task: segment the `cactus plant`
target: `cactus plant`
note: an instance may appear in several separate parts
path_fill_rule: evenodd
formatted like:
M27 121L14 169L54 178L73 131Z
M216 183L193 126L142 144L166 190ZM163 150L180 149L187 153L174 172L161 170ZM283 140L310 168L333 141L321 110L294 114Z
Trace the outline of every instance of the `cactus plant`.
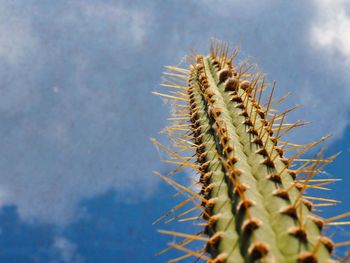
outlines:
M164 73L168 77L162 85L171 88L170 94L154 93L173 101L173 125L163 130L170 136L174 148L169 148L152 139L155 144L168 152L171 158L167 162L175 164L176 168L166 176L156 173L188 197L160 219L162 219L190 204L194 204L192 208L176 216L176 220L198 208L201 214L195 217L203 227L202 232L189 234L166 231L160 232L173 235L182 239L179 243L171 244L169 248L182 250L186 254L168 262L176 262L193 256L206 262L218 263L261 262L298 262L302 263L331 262L336 259L333 251L336 245L324 232L323 228L350 214L348 213L326 219L315 213L315 207L334 203L334 200L306 195L306 189L319 189L336 180L329 178L320 178L321 170L336 157L323 158L323 150L312 159L300 159L301 155L323 142L326 138L304 145L298 145L282 141L282 137L293 128L305 124L299 122L292 124L285 123L287 111L279 113L274 107L285 99L273 100L275 85L268 85L261 73L256 71L250 63L235 64L237 49L230 54L228 45L222 42L212 41L209 56L204 56L196 52L189 56L189 68L166 67L170 70ZM200 185L201 189L198 194L193 186L184 186L173 179L173 174L185 168L191 168L198 176L198 182L194 185ZM198 240L205 242L201 251L193 251L186 245ZM263 91L271 88L267 97Z

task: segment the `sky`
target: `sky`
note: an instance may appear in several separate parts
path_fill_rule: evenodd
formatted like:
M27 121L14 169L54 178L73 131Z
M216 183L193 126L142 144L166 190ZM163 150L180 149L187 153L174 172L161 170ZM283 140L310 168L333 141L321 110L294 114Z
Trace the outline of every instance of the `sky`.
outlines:
M240 47L240 59L250 58L265 74L268 80L277 82L276 96L282 96L291 90L292 94L281 109L300 103L302 107L290 115L290 122L301 119L312 121L311 125L295 131L289 138L295 142L310 142L328 134L334 134L327 144L329 155L341 151L341 155L327 169L328 173L343 178L326 197L350 200L350 180L345 166L350 160L350 114L350 17L350 3L345 0L312 0L308 1L208 0L149 1L75 0L48 1L40 0L0 0L0 236L0 262L13 263L49 262L54 263L165 262L172 254L153 257L172 240L155 232L160 226L152 226L153 221L171 208L178 201L171 196L172 189L152 174L153 170L166 171L170 168L162 164L160 155L149 141L149 137L160 137L158 133L165 125L170 110L161 100L150 93L155 90L161 91L160 80L165 65L178 65L191 48L207 54L210 39L214 37ZM328 212L333 215L350 210L350 204L346 202ZM337 228L339 240L350 240L350 229Z

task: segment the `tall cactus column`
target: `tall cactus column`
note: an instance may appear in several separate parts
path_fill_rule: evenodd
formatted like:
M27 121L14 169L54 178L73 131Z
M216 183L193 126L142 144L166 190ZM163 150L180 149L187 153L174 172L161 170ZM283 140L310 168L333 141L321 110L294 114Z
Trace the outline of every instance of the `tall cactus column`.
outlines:
M228 47L214 44L208 57L196 53L190 69L170 68L173 72L167 72L168 80L164 85L172 89L171 94L158 94L176 102L173 119L186 121L165 129L174 143L176 150L171 150L163 146L172 157L170 162L178 165L175 172L189 166L199 174L199 183L202 189L199 196L191 188L181 186L168 176L160 176L176 187L180 192L189 194L189 199L180 204L167 215L171 214L194 199L198 199L202 204L201 217L207 221L201 234L190 236L176 232L172 234L186 238L181 242L173 247L188 253L186 255L170 262L175 262L193 255L208 262L225 262L229 263L246 262L331 262L334 243L327 237L322 235L322 227L327 224L326 220L314 214L312 200L318 200L305 195L306 189L313 186L321 188L320 184L328 184L332 180L322 179L315 180L322 168L334 158L323 159L319 156L304 163L295 170L290 170L300 155L323 140L299 147L289 159L285 155L285 149L294 145L281 142L280 137L298 124L284 124L286 112L278 114L271 110L273 105L272 94L275 86L263 107L262 94L266 86L261 74L250 72L251 67L244 65L238 68L233 63L234 55L228 58ZM185 246L200 237L206 241L204 253L192 252ZM189 149L195 152L196 160L191 162L191 158L179 155ZM321 199L328 203L333 200Z

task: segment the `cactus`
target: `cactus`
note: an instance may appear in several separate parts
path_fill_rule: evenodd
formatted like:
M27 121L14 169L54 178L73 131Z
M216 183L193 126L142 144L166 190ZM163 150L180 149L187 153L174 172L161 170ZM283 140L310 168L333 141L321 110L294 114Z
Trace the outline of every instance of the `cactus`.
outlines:
M168 182L188 198L177 205L161 219L177 212L187 205L194 204L191 208L173 218L182 221L196 220L204 227L199 233L189 234L167 231L160 232L178 237L181 241L170 245L168 249L177 249L183 251L184 255L168 262L177 262L193 256L206 262L218 263L261 262L298 262L303 263L326 262L337 262L333 250L337 245L323 231L324 226L337 225L335 221L349 215L348 213L326 219L315 213L315 207L334 203L334 200L306 195L306 189L322 189L336 179L321 178L321 170L336 157L323 158L323 150L311 159L300 159L301 155L324 141L326 136L318 141L304 145L297 145L282 140L283 136L294 128L305 124L299 122L292 124L285 123L288 110L280 113L273 108L287 97L277 100L273 99L275 85L268 85L261 73L248 63L235 64L237 49L230 54L228 44L214 41L211 45L209 56L204 56L196 52L189 56L189 68L167 67L170 71L164 72L167 78L162 85L171 89L170 94L155 93L173 102L173 118L174 124L164 129L173 143L171 149L152 139L155 144L166 151L171 156L166 162L176 165L176 169L167 175L156 174ZM199 194L193 184L185 187L173 179L173 174L189 167L198 175ZM202 250L192 250L188 245L195 241L204 242ZM196 210L201 214L187 220L184 216ZM271 92L267 95L263 92L269 88Z

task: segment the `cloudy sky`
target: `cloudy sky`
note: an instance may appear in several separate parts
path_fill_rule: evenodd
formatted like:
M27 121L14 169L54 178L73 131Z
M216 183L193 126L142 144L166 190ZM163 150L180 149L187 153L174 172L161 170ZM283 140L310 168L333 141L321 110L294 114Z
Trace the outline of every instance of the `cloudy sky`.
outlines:
M346 190L350 184L345 164L350 162L349 122L350 98L350 24L350 4L346 0L282 1L273 0L163 1L63 0L59 1L31 0L0 0L0 253L0 261L8 263L50 262L55 263L163 262L167 256L155 258L154 254L164 247L169 238L158 235L151 223L176 201L169 194L170 188L151 175L153 170L166 170L159 160L159 155L149 141L164 125L169 112L160 99L151 95L151 91L158 90L163 65L177 65L191 48L207 53L210 38L215 37L240 47L242 58L249 58L257 64L270 81L277 80L277 97L292 90L292 95L283 107L298 104L303 106L291 115L290 121L301 119L310 120L312 124L292 134L291 138L299 142L309 142L330 133L335 134L329 144L329 154L342 150L342 155L326 171L344 178L328 196L349 199L350 195ZM337 229L344 238L350 237L350 229ZM349 203L332 211L350 210Z

